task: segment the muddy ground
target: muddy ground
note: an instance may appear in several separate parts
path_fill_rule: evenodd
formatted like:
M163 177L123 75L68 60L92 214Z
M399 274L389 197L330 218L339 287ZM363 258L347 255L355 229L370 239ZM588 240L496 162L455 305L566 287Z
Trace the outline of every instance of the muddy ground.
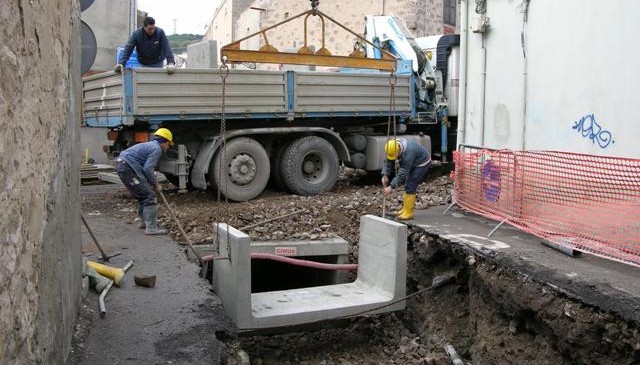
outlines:
M466 363L479 364L640 364L640 333L637 322L622 320L619 316L585 305L542 283L496 263L489 257L477 256L438 237L432 236L412 226L409 239L407 293L415 293L408 298L406 311L342 321L323 329L268 336L237 336L230 334L225 339L231 352L243 350L254 364L341 364L362 365L385 364L451 364L443 348L452 344ZM238 228L254 226L244 230L253 240L320 239L337 235L349 241L351 259L357 260L358 229L360 215L368 213L381 215L384 200L387 212L400 207L401 192L385 199L379 186L379 177L345 169L334 192L312 197L300 197L273 190L265 191L259 198L243 203L226 203L213 192L192 192L177 194L168 183L164 192L193 243L212 244L213 222L224 221ZM137 225L135 202L124 189L117 189L83 202L83 211L97 211ZM418 209L447 204L452 181L433 172L419 190ZM167 227L176 241L185 242L166 209L160 209L161 223ZM292 213L296 214L263 224L255 224ZM232 356L229 363L240 363L240 357Z

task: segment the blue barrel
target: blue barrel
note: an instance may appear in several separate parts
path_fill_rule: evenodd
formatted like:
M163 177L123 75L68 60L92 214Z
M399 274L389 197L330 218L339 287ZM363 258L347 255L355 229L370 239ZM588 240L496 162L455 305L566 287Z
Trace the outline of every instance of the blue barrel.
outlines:
M143 66L139 63L137 56L137 51L134 49L129 59L125 65L125 67L130 68L138 68ZM120 59L120 57L124 50L124 47L117 47L116 54L116 63L118 63Z

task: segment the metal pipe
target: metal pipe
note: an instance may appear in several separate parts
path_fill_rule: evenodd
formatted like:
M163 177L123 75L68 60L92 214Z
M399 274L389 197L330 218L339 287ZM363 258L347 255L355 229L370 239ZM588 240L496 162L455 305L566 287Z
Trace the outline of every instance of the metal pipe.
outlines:
M466 115L467 78L468 32L468 0L460 0L462 5L461 14L460 59L459 91L458 92L459 95L457 143L465 143Z
M487 62L486 39L484 31L482 34L481 61L481 84L480 107L481 108L480 115L480 132L481 134L480 145L485 145L485 130L486 96L486 82Z
M450 358L453 364L454 365L464 365L464 363L457 353L454 347L450 344L446 344L445 347L445 351Z
M546 239L541 241L542 244L546 246L554 249L564 254L569 256L574 257L580 254L581 252L576 250L572 248L573 244L569 238L561 239L562 243L557 243Z
M527 89L528 85L528 60L526 52L527 48L527 34L528 36L527 28L528 16L529 0L525 0L523 4L525 6L523 18L523 25L521 33L521 44L523 52L523 105L522 114L523 118L522 141L522 149L526 151L526 135L527 113L527 105L528 93Z
M104 317L106 314L106 309L104 300L107 294L113 285L115 281L111 280L107 286L101 293L99 299L99 308L101 317Z

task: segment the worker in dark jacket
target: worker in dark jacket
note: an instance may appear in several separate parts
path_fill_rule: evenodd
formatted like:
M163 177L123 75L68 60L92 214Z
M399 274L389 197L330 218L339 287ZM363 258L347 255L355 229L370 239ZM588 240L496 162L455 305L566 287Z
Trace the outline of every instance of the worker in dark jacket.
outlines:
M162 235L167 234L167 231L158 227L157 218L157 200L156 193L161 189L155 174L155 169L163 153L173 144L172 138L172 134L167 128L159 128L154 134L153 141L137 144L123 151L118 155L116 170L121 180L128 190L139 201L138 214L142 222L139 228L144 228L147 235Z
M135 47L137 53L138 61L142 66L149 67L163 67L163 63L166 58L167 62L167 73L172 74L175 70L175 60L167 37L162 29L155 26L155 20L151 17L146 17L143 22L143 27L136 30L132 33L122 53L118 63L114 66L114 71L120 73L124 68L132 53Z
M402 138L388 140L385 144L385 149L386 159L383 168L382 186L383 184L385 194L391 194L396 187L404 184L403 206L396 214L398 220L408 220L413 218L416 199L417 187L423 180L431 164L431 157L429 151L424 147L415 141ZM397 174L395 174L395 167L396 159L399 165ZM393 178L389 183L389 177Z

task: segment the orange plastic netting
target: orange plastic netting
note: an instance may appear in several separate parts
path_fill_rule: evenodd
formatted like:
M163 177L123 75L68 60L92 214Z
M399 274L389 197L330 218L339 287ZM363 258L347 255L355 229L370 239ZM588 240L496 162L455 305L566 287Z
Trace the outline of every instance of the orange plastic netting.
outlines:
M492 219L506 222L522 230L568 248L635 265L640 267L640 160L550 151L521 151L495 150L466 146L454 152L455 171L454 202L463 208Z

